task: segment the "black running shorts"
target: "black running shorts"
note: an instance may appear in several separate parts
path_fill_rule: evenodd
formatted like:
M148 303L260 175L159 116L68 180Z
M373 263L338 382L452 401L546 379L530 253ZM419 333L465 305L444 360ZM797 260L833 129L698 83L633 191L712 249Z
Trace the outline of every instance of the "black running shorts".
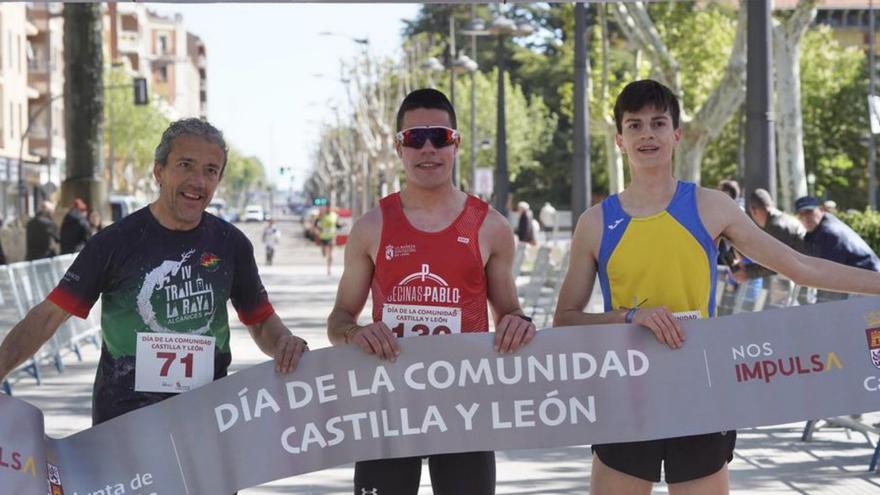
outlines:
M660 482L661 463L663 465L666 483L680 483L705 477L715 473L732 460L736 439L736 431L727 432L656 440L651 441L596 445L592 445L592 450L604 464L618 471L647 481Z
M434 495L495 495L495 461L494 452L469 452L460 453L433 455L427 458L429 466ZM418 495L422 464L422 457L408 457L363 461L355 463L354 484L354 495Z

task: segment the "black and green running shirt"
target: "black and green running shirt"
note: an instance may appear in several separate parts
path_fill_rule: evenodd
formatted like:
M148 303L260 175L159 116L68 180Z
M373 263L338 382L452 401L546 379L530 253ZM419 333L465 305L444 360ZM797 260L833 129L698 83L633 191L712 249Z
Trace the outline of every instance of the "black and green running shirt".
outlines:
M230 299L242 323L249 325L261 323L274 313L258 273L250 241L234 226L209 214L204 214L197 228L187 231L172 231L161 226L148 208L144 208L94 235L47 299L74 315L85 319L98 297L102 297L101 321L103 346L93 397L93 419L95 424L166 398L171 394L134 391L136 337L139 332L179 333L215 337L215 379L225 376L231 359L229 344L230 334L226 302Z

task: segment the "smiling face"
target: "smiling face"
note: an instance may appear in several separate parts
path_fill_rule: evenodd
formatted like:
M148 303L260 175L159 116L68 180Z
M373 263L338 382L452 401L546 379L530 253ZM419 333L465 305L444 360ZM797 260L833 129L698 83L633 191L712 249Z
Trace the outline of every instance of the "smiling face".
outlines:
M225 156L221 147L201 137L192 135L181 135L173 140L165 165L154 163L154 175L160 186L160 193L152 211L161 225L173 230L190 230L198 226L203 212L212 199L221 176Z
M406 175L408 187L412 186L429 189L451 185L454 159L459 146L458 142L439 148L435 147L428 139L420 149L404 146L399 142L395 143L397 152L402 161ZM452 127L450 116L445 110L437 109L418 108L404 112L401 129L407 129L415 127L434 126Z
M671 167L673 152L681 137L681 129L673 127L673 119L668 111L659 111L655 106L647 106L636 112L624 112L622 120L622 133L616 135L616 142L621 151L628 156L632 170L654 169L658 167Z

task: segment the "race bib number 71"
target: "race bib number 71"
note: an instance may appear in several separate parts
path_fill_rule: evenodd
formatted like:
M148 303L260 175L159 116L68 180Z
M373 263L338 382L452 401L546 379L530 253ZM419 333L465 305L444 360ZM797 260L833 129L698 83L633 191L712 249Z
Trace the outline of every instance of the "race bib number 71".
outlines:
M182 393L212 382L214 375L214 355L215 337L170 333L161 333L143 332L137 334L137 341L135 391L148 392Z
M423 306L395 304L384 304L382 320L398 338L414 336L440 335L456 333L461 333L461 308L453 307Z

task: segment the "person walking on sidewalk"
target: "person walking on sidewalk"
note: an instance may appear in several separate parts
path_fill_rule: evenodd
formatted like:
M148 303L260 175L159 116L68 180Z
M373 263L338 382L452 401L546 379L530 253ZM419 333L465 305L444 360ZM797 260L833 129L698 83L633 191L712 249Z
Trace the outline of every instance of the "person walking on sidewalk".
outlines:
M56 243L60 242L60 236L59 229L52 218L55 207L54 203L47 201L42 201L37 214L26 223L26 260L29 261L56 256L57 252L53 246L53 242Z
M656 81L644 80L628 84L618 96L614 109L617 145L628 158L632 180L624 191L587 210L578 221L572 242L570 266L562 286L554 320L556 326L619 323L633 323L652 332L659 343L676 350L687 342L678 317L714 317L715 311L716 242L723 234L739 251L763 266L788 277L798 284L845 292L880 293L880 276L874 272L845 266L798 253L760 229L731 198L722 192L675 179L672 173L673 153L681 137L678 100L671 90ZM632 443L593 445L591 488L592 495L638 495L650 493L653 483L659 481L662 464L670 494L722 495L729 493L727 464L732 458L737 433L732 431ZM597 272L605 300L605 313L584 314Z
M102 349L94 386L92 416L94 425L226 376L231 359L227 300L230 300L260 349L275 360L277 372L292 372L307 347L304 340L293 335L276 314L259 277L251 244L239 229L205 212L222 176L227 159L227 148L221 132L206 122L194 118L173 122L164 132L155 153L153 175L159 186L159 197L155 202L100 231L83 249L56 288L10 331L0 347L0 380L38 351L71 314L85 319L98 297L102 297ZM173 334L176 342L197 341L203 351L161 356L144 344L158 334Z
M512 275L514 237L508 221L482 201L457 189L452 182L453 163L460 144L454 108L444 94L434 89L419 89L408 94L397 112L396 150L407 177L403 191L384 197L378 206L356 221L345 250L344 271L341 278L334 307L328 319L328 336L334 345L353 344L381 359L394 361L399 355L398 337L489 331L487 304L493 309L496 330L494 344L496 352L513 352L532 340L536 329L520 308ZM431 455L428 461L435 494L486 495L495 493L495 464L493 451ZM383 495L417 495L423 459L414 457L356 462L354 477L354 494L375 493ZM436 309L438 315L454 315L428 325L399 320L397 316L408 309L429 312ZM398 290L443 285L450 297L425 299L419 295L433 291ZM372 287L372 323L361 326L356 323Z
M267 225L262 232L262 239L265 249L266 264L270 266L273 264L274 254L281 235L279 230L275 225L274 219L270 218Z
M60 232L60 250L61 254L69 254L81 251L92 235L92 230L87 216L88 208L85 202L81 198L76 198L62 221Z

